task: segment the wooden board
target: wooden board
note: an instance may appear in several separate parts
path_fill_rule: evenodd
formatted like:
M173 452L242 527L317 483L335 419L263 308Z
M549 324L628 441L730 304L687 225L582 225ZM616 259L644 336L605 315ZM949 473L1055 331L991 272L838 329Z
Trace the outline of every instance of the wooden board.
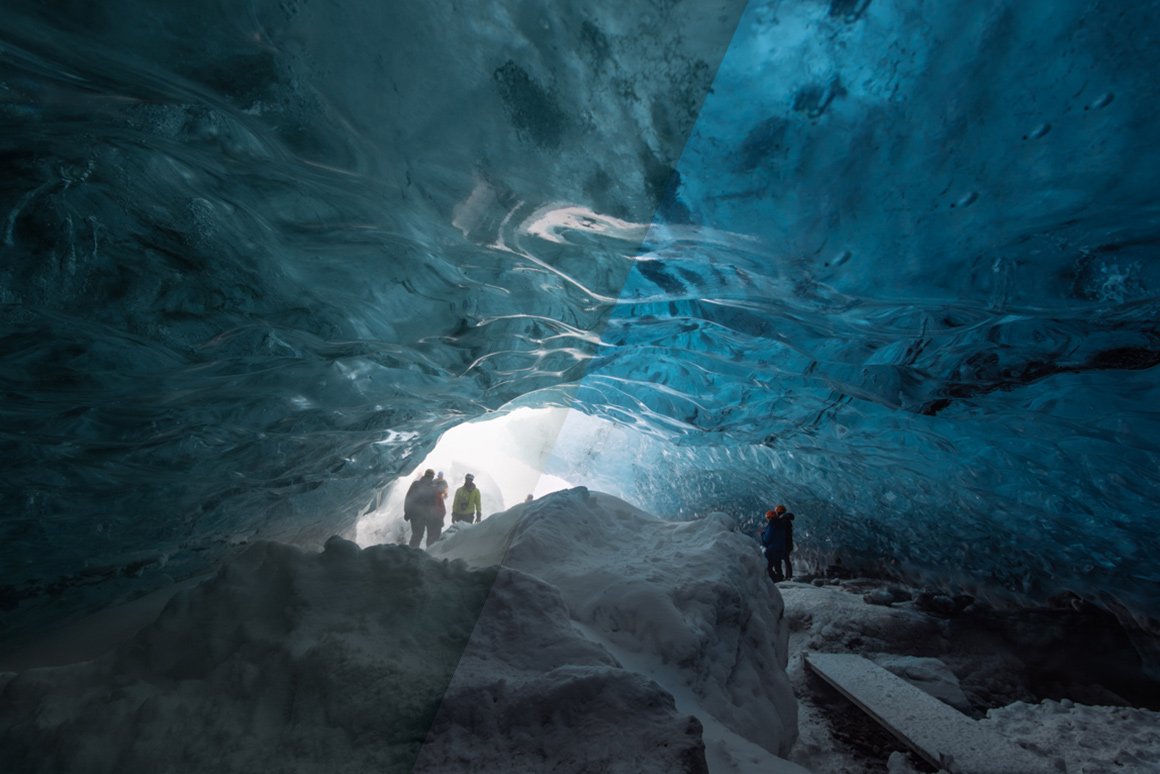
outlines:
M804 660L807 666L931 764L947 770L964 774L1036 774L1056 771L1048 760L1025 749L865 658L854 654L807 653Z

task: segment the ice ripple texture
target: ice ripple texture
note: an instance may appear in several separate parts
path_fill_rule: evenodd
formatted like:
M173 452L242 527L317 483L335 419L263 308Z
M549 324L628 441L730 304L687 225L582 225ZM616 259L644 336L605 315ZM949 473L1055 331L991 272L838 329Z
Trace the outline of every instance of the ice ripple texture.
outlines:
M449 0L402 4L284 2L12 2L0 9L0 218L0 437L6 472L0 488L0 607L14 630L80 599L110 597L203 567L235 545L259 538L314 542L350 526L381 483L408 469L447 427L508 405L571 405L634 430L564 472L590 477L658 512L767 508L770 496L796 504L806 552L885 566L914 577L1033 602L1068 592L1149 624L1160 616L1157 569L1157 199L1157 4L1135 3L1129 13L1081 2L903 3L499 3L469 14Z

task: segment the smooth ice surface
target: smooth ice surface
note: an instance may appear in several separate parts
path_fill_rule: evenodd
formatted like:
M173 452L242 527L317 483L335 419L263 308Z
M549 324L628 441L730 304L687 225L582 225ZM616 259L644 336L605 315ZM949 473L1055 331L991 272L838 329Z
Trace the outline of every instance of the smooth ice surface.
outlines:
M1158 3L852 0L567 3L511 0L472 10L450 0L396 3L277 0L169 2L9 0L0 11L0 414L0 605L5 639L23 637L45 623L197 575L257 538L314 546L345 533L456 424L516 407L570 407L596 418L557 425L552 476L598 485L664 517L720 510L745 517L784 499L798 512L804 560L853 564L998 600L1034 603L1074 596L1153 627L1160 616L1157 335Z

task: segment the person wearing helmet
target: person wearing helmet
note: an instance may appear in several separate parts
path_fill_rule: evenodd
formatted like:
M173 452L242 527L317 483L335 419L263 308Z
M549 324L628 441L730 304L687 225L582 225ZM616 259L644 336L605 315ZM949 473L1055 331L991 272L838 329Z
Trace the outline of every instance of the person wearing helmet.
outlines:
M474 482L474 475L469 473L465 477L463 486L459 487L454 494L452 509L452 523L465 522L469 523L478 522L481 518L481 498L480 493Z
M778 505L775 509L765 512L766 525L761 534L761 541L767 562L767 575L775 582L792 579L792 566L790 557L793 547L793 526L794 514L788 512L784 505Z

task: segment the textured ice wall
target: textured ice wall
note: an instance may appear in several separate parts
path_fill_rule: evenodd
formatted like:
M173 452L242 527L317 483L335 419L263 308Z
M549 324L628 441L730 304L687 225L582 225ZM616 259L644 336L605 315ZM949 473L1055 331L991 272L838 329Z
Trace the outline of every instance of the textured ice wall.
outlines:
M575 405L648 434L633 443L662 455L659 467L577 457L568 480L617 476L650 511L760 505L772 494L812 517L818 545L929 576L1041 598L1066 589L1141 616L1156 616L1156 327L1157 9L1156 3L950 2L928 7L884 0L724 3L416 3L35 3L15 0L0 10L0 164L1 441L1 600L12 628L85 588L103 598L190 570L257 536L310 542L349 526L379 485L420 458L444 428L508 403Z
M1108 605L1156 615L1157 415L1157 202L1153 178L1160 161L1157 133L1157 3L1122 8L1088 3L946 3L931 7L876 2L749 3L678 166L680 183L648 236L649 251L630 276L604 337L647 354L590 370L588 403L617 402L639 421L648 421L644 407L684 423L678 431L718 447L690 454L661 448L668 462L651 488L675 507L728 499L789 500L813 518L812 546L983 591L1000 589L1038 599L1067 589Z
M683 7L510 2L479 8L452 2L400 3L144 3L128 0L101 4L12 2L0 9L2 103L0 218L4 476L0 599L13 625L59 594L88 589L107 599L113 586L186 573L234 544L260 536L308 542L349 527L380 486L433 444L442 430L532 389L577 378L598 337L596 330L627 269L632 239L599 251L561 251L523 228L547 202L574 202L636 222L648 222L737 20L740 3Z

